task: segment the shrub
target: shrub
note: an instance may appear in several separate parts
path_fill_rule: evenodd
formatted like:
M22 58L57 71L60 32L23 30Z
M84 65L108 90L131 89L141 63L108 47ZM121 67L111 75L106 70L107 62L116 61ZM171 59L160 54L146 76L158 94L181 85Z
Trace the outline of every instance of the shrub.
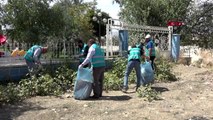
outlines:
M74 83L74 80L77 75L77 71L76 73L74 70L67 68L69 67L63 66L61 67L60 67L56 70L54 79L57 83L58 84L60 85L63 90L64 91L65 91L72 88L72 84Z
M115 59L113 62L112 69L111 69L105 73L104 86L105 90L120 90L121 87L123 83L124 76L125 70L126 72L127 62L128 64L127 58L126 58L120 57L122 58ZM130 74L129 77L129 82L130 84L135 83L136 79L136 74L134 69Z
M173 65L172 63L167 60L166 60L162 58L160 60L159 58L156 62L156 71L155 78L156 80L165 82L170 81L176 81L177 79L177 77L173 74L171 68L172 70Z
M12 83L8 83L7 86L4 86L0 85L0 104L7 103L12 103L18 101L20 101L22 97L20 93L19 88L16 84Z
M17 84L11 83L10 83L5 86L0 85L0 104L5 103L9 103L22 100L22 99L38 95L44 96L47 95L56 95L56 96L61 94L67 90L72 88L72 83L74 79L75 76L76 78L76 72L64 66L60 67L56 70L54 75L51 75L47 73L44 72L46 71L41 72L41 74L37 76L32 76L31 78L23 79Z
M107 90L119 90L122 85L124 77L124 75L126 68L128 61L127 63L127 58L121 58L123 57L116 59L113 62L112 69L111 69L105 73L104 88ZM158 60L157 59L156 64L157 68L156 66L155 78L156 80L165 82L170 81L175 81L177 80L176 76L172 73L172 63L162 58ZM136 74L134 68L133 70L129 76L129 84L135 84L136 78Z
M34 76L31 78L20 81L20 86L22 95L26 97L31 96L40 95L44 96L45 95L59 95L66 91L67 90L72 88L72 84L74 77L74 75L77 73L72 70L68 68L65 66L61 66L56 70L54 75L52 76L49 74L43 73L38 77Z
M105 75L104 84L104 88L106 91L111 90L120 90L122 82L121 78L118 78L117 75L110 72L106 72Z
M154 100L160 100L161 98L159 96L160 93L156 91L156 90L151 88L151 85L147 85L143 87L139 87L137 91L138 97L145 98L144 100L149 100L147 101L152 102Z

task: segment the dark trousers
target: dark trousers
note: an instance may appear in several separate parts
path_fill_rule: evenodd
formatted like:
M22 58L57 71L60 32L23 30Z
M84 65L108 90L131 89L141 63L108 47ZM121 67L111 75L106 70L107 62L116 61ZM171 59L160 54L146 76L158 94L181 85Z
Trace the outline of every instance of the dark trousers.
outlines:
M35 76L37 76L39 72L39 69L37 68L39 68L37 64L34 63L36 62L30 62L26 60L25 60L28 67L28 69L30 77Z
M155 70L155 66L154 59L155 61L155 56L150 56L151 65L153 70Z
M101 97L102 96L103 88L103 83L104 75L105 67L93 67L93 75L94 79L93 88L93 92L95 97Z

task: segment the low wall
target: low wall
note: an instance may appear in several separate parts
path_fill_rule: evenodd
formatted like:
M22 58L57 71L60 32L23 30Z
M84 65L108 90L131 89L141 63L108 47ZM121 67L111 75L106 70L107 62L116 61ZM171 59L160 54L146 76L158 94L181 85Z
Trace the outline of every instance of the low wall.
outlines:
M9 63L8 62L4 64L0 64L0 82L5 81L18 81L25 77L28 72L27 66L25 62L26 61L20 60L19 62L15 62ZM59 60L42 60L42 64L44 68L55 71L58 67L64 64L64 62L67 63L69 62L70 66L70 68L77 71L78 65L78 61L65 61L63 62ZM112 60L106 60L106 68L109 69L112 65Z

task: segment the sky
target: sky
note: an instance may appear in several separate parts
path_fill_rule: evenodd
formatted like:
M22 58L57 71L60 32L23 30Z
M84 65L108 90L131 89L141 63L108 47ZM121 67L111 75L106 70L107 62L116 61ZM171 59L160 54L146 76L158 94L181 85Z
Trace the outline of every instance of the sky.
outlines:
M116 19L120 18L118 16L119 10L120 12L119 4L115 3L113 5L113 0L97 0L97 4L98 3L96 7L98 8L96 9L101 9L101 11L103 11L109 14L109 16L115 19ZM84 0L84 2L93 2L93 0Z

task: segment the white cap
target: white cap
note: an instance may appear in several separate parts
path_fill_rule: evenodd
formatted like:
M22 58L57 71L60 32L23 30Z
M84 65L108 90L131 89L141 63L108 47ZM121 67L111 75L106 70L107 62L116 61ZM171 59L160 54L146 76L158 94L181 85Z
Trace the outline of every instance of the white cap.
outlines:
M145 39L150 38L151 38L151 35L149 34L148 33L145 37Z

